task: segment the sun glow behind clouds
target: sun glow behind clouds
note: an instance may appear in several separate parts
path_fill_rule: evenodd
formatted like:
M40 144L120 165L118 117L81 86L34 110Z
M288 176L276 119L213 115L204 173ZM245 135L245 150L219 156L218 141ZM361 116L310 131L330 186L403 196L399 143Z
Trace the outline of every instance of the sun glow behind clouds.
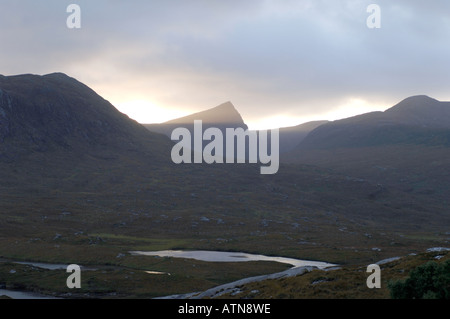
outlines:
M284 114L267 117L261 119L253 122L247 122L244 117L244 120L251 130L280 128L295 126L312 121L320 121L324 120L333 121L359 115L370 112L379 111L384 111L390 106L394 105L392 101L385 104L374 103L374 104L362 99L353 97L345 100L336 107L327 112L323 112L311 115L312 114L306 114L302 115L300 110L298 114Z
M333 121L375 111L384 111L388 105L394 105L388 103L383 105L379 104L372 104L365 100L358 98L349 98L341 102L336 108L329 111L318 114L301 114L301 108L298 114L279 114L254 120L247 120L244 116L243 120L248 126L250 130L258 130L279 128L295 126L312 121L326 120ZM137 99L133 100L121 101L118 103L114 104L116 108L138 122L143 124L160 123L189 115L202 110L194 110L180 109L165 107L146 99Z
M44 6L30 0L2 0L0 4L0 28L9 32L0 32L0 72L7 76L27 73L40 74L63 72L89 86L127 115L141 123L158 123L208 109L231 99L251 129L294 126L312 120L335 120L389 107L409 96L425 93L430 96L445 101L450 100L448 90L450 83L448 68L450 20L450 0L436 0L431 4L416 0L382 1L382 28L375 30L367 28L367 7L372 1L350 0L321 0L207 1L203 0L183 1L135 1L131 3L110 0L80 1L83 22L80 30L68 29L66 25L66 5L57 0L48 0Z
M158 105L147 100L131 100L115 104L116 108L121 112L126 114L131 118L142 124L159 123L165 122L173 119L185 116L191 114L185 110L173 109L162 107Z
M275 116L263 118L254 122L248 122L244 119L250 130L257 130L272 129L286 127L295 126L303 123L309 120L301 117L285 115L275 115Z
M372 104L365 100L358 98L354 98L352 97L345 101L337 107L324 114L321 120L330 120L330 121L342 119L362 114L375 111L383 111L388 108L386 105L378 105Z

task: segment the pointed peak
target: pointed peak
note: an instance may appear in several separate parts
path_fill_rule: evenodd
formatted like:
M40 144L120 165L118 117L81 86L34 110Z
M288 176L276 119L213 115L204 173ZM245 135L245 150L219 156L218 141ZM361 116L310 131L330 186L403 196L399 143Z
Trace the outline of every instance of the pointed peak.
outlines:
M236 107L229 101L226 102L221 104L215 107L209 109L205 111L199 112L201 113L206 112L210 113L213 112L223 114L227 114L238 113Z
M226 102L221 104L215 107L202 112L198 113L199 114L207 115L207 117L211 117L211 121L213 118L215 122L232 122L237 121L241 123L242 119L239 113L233 104L229 101Z
M203 120L203 122L213 124L235 124L243 126L246 126L241 116L233 104L229 101L228 101L215 107L183 117L166 122L166 124L187 123L193 123L194 120Z
M216 108L230 108L235 109L235 107L232 103L231 101L227 101L227 102L221 104L215 107Z

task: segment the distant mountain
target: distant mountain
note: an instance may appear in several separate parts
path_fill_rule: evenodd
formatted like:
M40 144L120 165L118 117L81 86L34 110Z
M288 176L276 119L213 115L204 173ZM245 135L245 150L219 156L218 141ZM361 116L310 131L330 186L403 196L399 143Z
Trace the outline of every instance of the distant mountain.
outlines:
M382 145L405 144L450 145L450 102L441 102L426 96L421 95L407 98L391 108L383 112L373 112L327 123L316 128L300 143L297 149L318 149L364 147Z
M209 128L217 128L222 132L223 140L223 148L214 150L215 155L223 158L227 157L226 152L226 129L230 128L234 129L241 128L245 131L248 130L248 126L244 122L241 116L231 102L226 102L216 107L200 112L159 124L143 124L150 131L164 134L171 138L172 132L177 128L184 128L188 129L191 135L191 150L194 150L194 121L198 120L202 120L202 134ZM202 141L201 150L203 150L210 142L208 141ZM235 144L234 151L234 158L236 158L238 151L237 143ZM245 150L245 158L248 158L248 147Z
M248 128L241 116L231 102L227 102L210 109L172 120L159 124L144 124L144 127L151 131L164 134L170 137L171 133L175 128L182 127L188 128L189 130L193 130L193 124L195 120L202 120L203 128L216 127L224 131L227 128L236 128L240 127L247 131Z
M390 118L394 122L400 124L433 128L450 129L450 102L442 102L424 95L420 95L407 98L384 112L386 118Z
M226 128L236 128L240 127L247 131L248 127L237 110L231 102L226 102L216 107L184 117L176 119L159 124L143 124L148 130L164 134L170 137L173 130L179 127L187 127L192 133L193 125L194 120L202 120L204 129L211 127L217 127L225 134ZM284 153L292 150L307 136L309 132L321 125L326 123L329 121L311 121L313 122L304 123L296 126L280 128L279 133L280 149L280 153Z
M311 131L305 139L293 150L282 157L282 162L289 163L312 165L339 173L356 182L370 181L379 185L379 189L369 196L374 199L382 198L394 189L416 196L429 196L425 199L441 200L445 201L450 195L450 176L447 172L447 168L450 164L450 102L442 102L426 96L421 95L407 98L383 112L372 112L324 124Z
M62 73L55 73L42 76L34 75L0 76L0 161L15 161L28 157L34 153L51 154L52 152L69 154L74 157L90 156L108 158L114 158L130 152L150 155L153 160L162 160L162 156L169 154L172 143L164 136L152 133L127 116L121 113L108 102L82 83Z
M311 131L324 124L328 123L328 121L313 121L305 123L296 126L290 127L286 127L280 128L280 153L288 152L292 150L302 142Z

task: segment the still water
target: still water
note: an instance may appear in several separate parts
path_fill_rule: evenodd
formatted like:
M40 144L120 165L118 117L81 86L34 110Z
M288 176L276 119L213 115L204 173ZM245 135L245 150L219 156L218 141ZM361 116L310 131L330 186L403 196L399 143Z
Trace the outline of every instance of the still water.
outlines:
M13 299L57 299L54 297L50 297L32 293L27 292L15 291L10 290L0 289L0 296L7 296Z
M293 267L314 266L320 269L331 267L336 265L324 262L316 261L302 260L283 257L269 256L236 252L210 251L193 251L171 250L165 250L163 251L131 251L130 253L134 255L167 257L193 259L210 262L237 262L260 261L273 261L292 265Z

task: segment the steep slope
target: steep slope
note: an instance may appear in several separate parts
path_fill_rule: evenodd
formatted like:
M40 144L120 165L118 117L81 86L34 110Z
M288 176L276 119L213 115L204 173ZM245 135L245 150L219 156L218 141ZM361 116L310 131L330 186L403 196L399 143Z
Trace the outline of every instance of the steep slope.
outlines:
M244 131L248 129L241 116L231 102L227 102L208 110L192 114L188 116L176 119L160 124L148 124L144 125L148 130L164 134L171 137L173 131L177 128L185 128L189 130L191 137L195 135L194 125L194 121L198 120L202 120L202 134L209 128L216 128L220 130L223 137L223 148L218 147L214 149L214 155L218 158L223 158L228 157L236 159L238 156L238 148L235 144L234 151L234 156L226 153L227 136L226 131L229 128L235 129L241 127ZM195 149L194 138L191 138L190 149L196 152L201 153L209 142L203 140L201 145L199 144L199 149ZM244 158L248 158L248 149L246 145Z
M154 160L161 160L161 148L168 150L171 144L165 137L148 132L139 124L118 111L107 101L100 97L92 90L80 82L61 73L55 73L43 76L31 75L8 76L0 76L0 159L10 161L16 161L29 156L34 152L48 152L64 150L77 157L87 154L103 157L115 157L125 151L133 151L145 154L151 155Z
M82 83L60 72L42 76L34 75L0 76L0 181L0 195L3 199L0 204L8 203L13 211L23 201L29 201L32 194L90 191L108 192L112 190L121 191L140 175L144 178L152 178L171 167L170 153L173 142L163 135L150 132L141 125L121 113L108 102ZM8 202L7 197L17 194L17 198ZM60 197L61 201L71 202L69 198Z

